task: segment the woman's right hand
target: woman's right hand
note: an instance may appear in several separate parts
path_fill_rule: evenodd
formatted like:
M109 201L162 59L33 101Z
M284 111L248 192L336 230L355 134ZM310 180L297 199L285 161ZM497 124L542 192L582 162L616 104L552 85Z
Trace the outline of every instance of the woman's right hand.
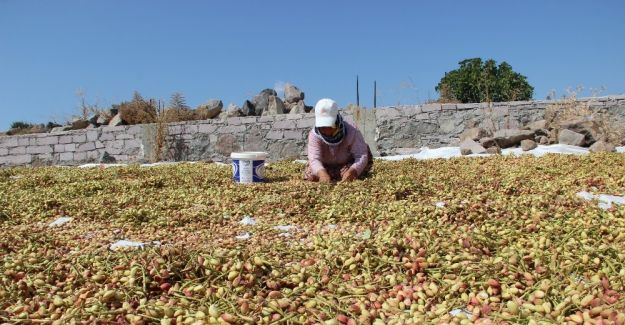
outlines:
M325 169L323 169L318 172L319 181L322 183L329 183L331 182L331 178L330 176Z

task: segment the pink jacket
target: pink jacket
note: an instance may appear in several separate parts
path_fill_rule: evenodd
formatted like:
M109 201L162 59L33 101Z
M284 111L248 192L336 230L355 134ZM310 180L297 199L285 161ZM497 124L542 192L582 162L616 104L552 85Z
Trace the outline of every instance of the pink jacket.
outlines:
M352 168L356 170L359 177L368 163L368 147L361 132L349 122L344 121L344 125L346 129L347 133L344 139L337 144L330 144L324 141L322 137L314 132L314 129L311 130L308 137L308 157L310 164L312 173L317 176L320 169L324 169L324 165L340 167L345 165L353 161Z

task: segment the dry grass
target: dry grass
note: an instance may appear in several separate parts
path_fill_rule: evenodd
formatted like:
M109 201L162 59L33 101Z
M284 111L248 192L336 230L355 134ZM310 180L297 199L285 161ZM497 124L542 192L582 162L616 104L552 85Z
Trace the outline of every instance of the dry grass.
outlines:
M151 162L157 162L162 160L163 153L166 145L166 139L168 134L168 130L166 118L165 114L166 110L160 107L160 101L156 111L157 112L156 125L156 131L154 141L155 147L153 153L153 157L151 157Z

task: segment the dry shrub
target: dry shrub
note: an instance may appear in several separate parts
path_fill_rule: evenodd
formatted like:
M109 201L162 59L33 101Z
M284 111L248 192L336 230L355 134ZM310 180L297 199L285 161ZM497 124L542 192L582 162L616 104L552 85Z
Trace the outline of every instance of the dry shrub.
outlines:
M20 135L27 134L42 133L49 132L50 129L48 128L43 124L36 124L32 125L32 124L27 127L12 128L6 132L6 135Z
M165 115L166 109L162 108L159 101L159 104L157 110L156 127L156 131L154 135L154 143L155 147L151 158L152 162L157 162L162 160L163 153L166 148L166 141L168 134L168 130L167 123L165 119Z
M134 99L130 102L123 102L118 105L116 105L121 115L122 120L126 123L131 125L136 124L155 123L157 118L156 106L152 100L148 101L141 99Z
M194 111L187 109L174 108L164 109L163 118L166 123L169 123L196 120L195 116Z

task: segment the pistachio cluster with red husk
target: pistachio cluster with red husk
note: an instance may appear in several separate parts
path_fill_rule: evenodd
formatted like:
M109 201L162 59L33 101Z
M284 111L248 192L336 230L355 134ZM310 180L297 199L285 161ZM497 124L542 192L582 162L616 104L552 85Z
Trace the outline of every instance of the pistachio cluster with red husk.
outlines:
M595 154L587 156L498 157L422 161L376 162L371 177L351 183L330 185L309 183L301 180L303 165L290 162L271 164L267 169L268 183L251 185L233 184L230 167L201 163L142 168L138 166L97 169L58 168L54 167L0 169L0 322L22 323L213 324L403 324L448 323L514 324L518 323L625 324L625 206L613 205L609 210L575 196L580 191L621 195L625 193L625 155ZM111 243L124 239L147 243L141 248L111 250ZM49 226L59 216L72 217L71 221L60 226ZM255 223L241 223L242 218L254 219Z

